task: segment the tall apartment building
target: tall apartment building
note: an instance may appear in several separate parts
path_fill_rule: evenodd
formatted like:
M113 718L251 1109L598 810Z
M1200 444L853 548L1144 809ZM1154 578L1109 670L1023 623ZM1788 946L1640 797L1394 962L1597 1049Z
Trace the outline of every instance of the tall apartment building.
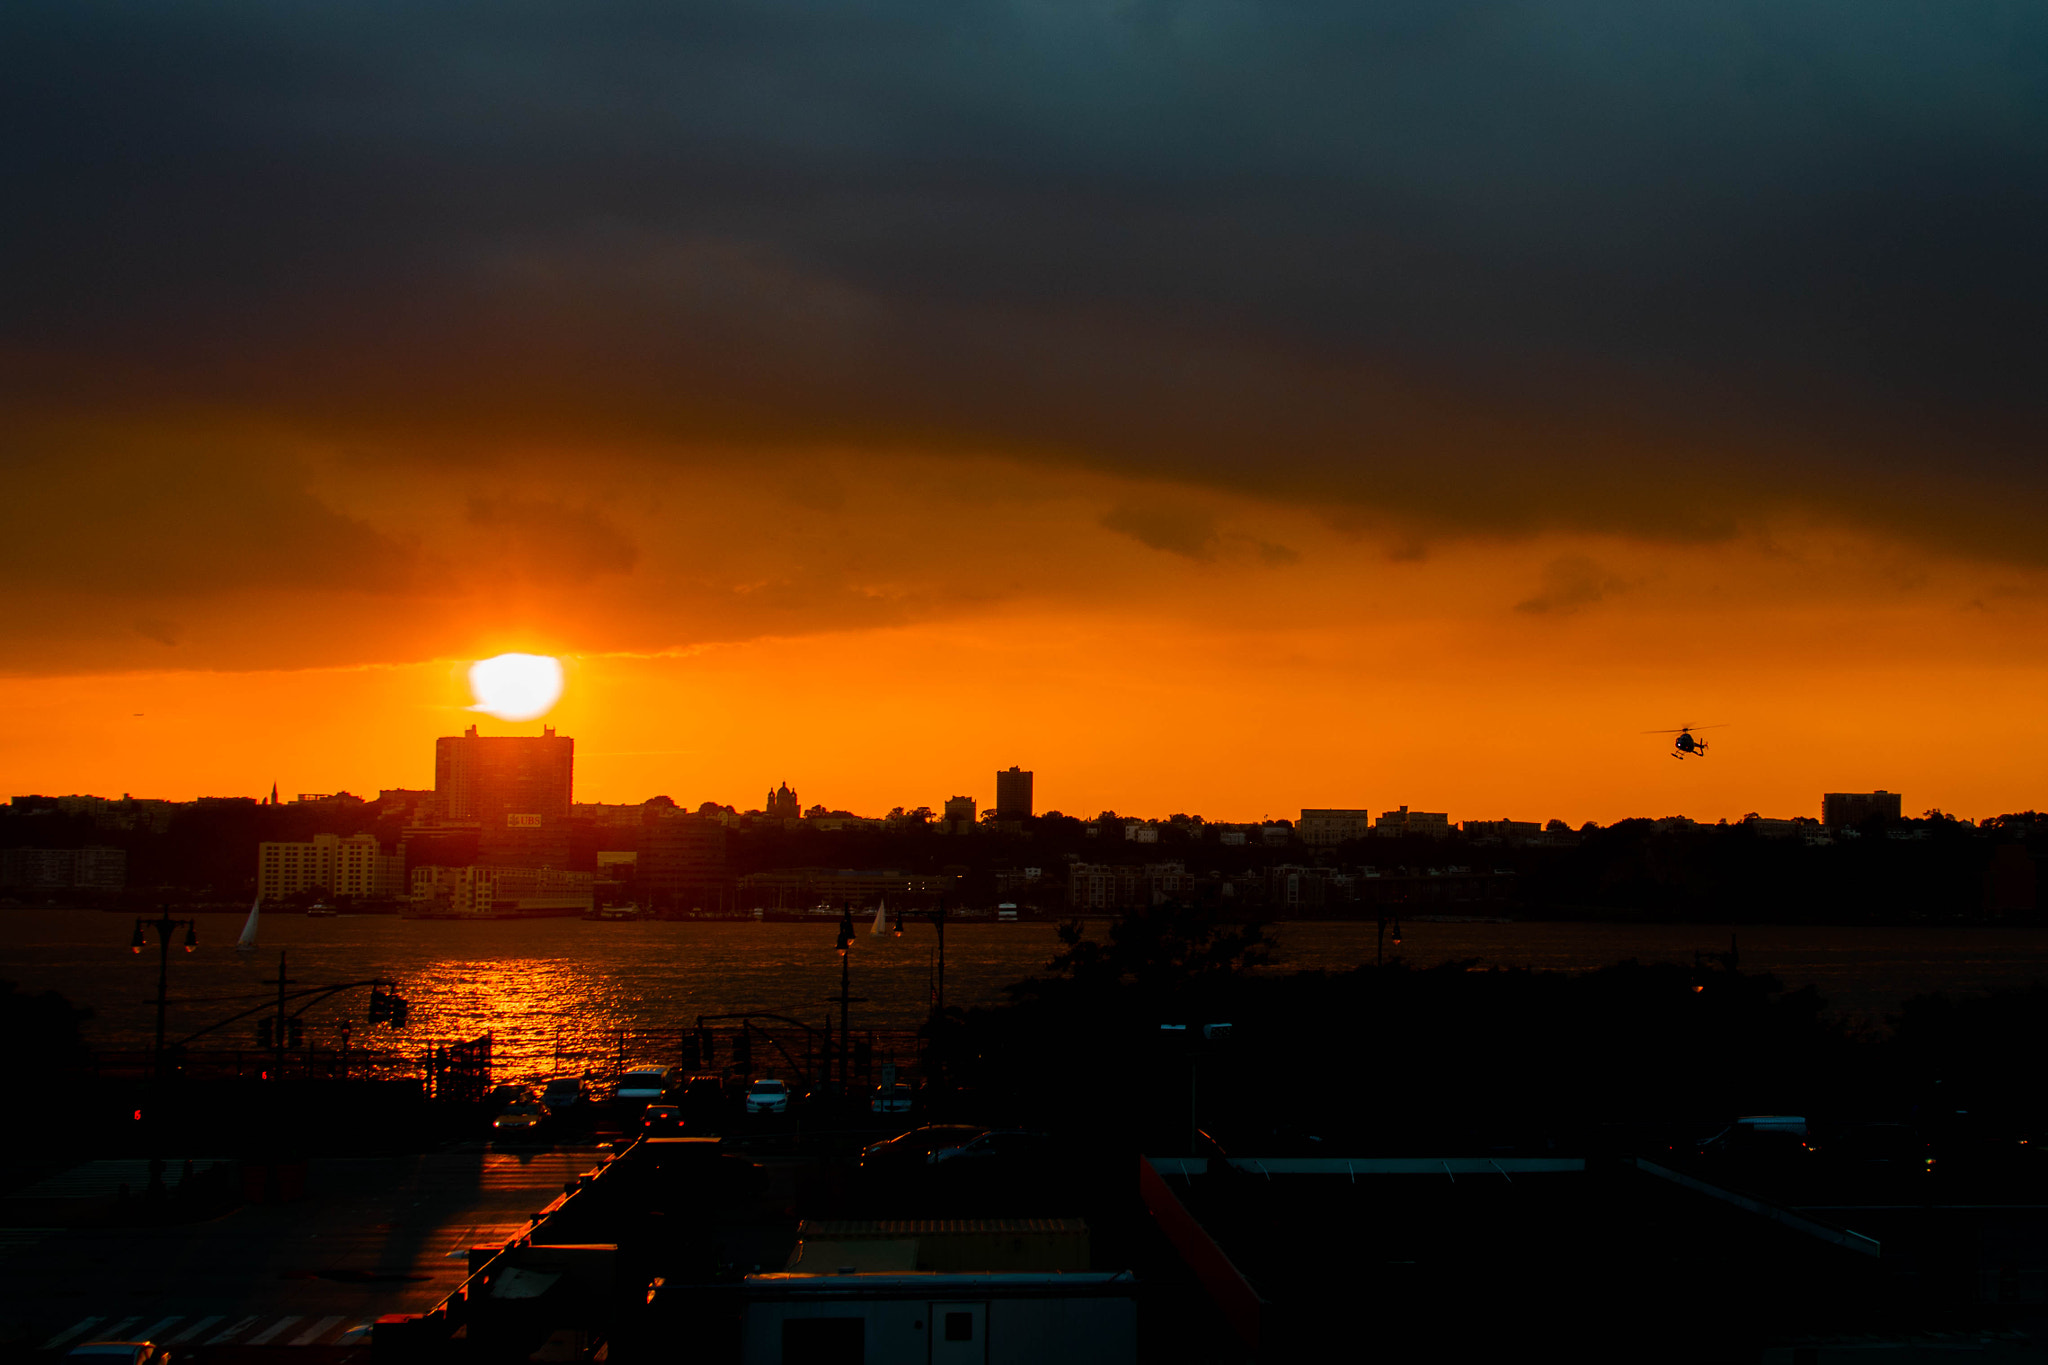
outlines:
M1895 820L1902 817L1902 795L1881 789L1870 793L1824 793L1822 823L1829 828L1852 827L1874 817L1884 817Z
M1411 811L1404 805L1393 811L1383 812L1374 823L1375 834L1381 837L1421 836L1435 838L1447 837L1451 831L1447 813Z
M473 725L463 736L436 739L435 793L442 818L454 822L476 822L487 829L507 827L510 819L550 822L567 819L572 809L574 738L558 737L550 727L539 736L480 736Z
M478 829L478 863L498 867L563 867L570 861L574 741L545 727L541 736L480 736L473 725L463 736L437 738L435 803L441 820L456 824L474 823Z
M1370 832L1370 818L1367 809L1313 809L1303 808L1296 826L1296 835L1304 845L1332 845L1367 837Z
M317 834L307 841L267 841L259 844L257 893L266 900L312 891L349 896L366 897L402 894L406 887L403 855L384 853L375 835L366 832L344 837L332 834Z
M1013 766L1006 771L998 771L996 775L996 819L1001 820L1022 820L1033 816L1033 773Z

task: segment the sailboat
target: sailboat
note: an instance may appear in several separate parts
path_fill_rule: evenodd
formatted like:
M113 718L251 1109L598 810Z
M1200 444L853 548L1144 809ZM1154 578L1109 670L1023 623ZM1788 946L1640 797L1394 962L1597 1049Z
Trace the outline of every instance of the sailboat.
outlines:
M253 954L256 949L261 898L259 894L254 902L240 937L235 945L235 952L245 957Z
M887 931L885 920L886 909L884 900L878 900L878 909L871 928L871 934L875 936L883 936Z

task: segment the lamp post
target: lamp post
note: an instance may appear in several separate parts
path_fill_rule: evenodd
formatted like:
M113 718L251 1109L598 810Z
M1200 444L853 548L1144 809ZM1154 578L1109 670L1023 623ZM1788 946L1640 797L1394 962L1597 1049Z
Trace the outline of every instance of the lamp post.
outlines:
M944 899L940 897L935 909L916 913L929 915L936 928L938 940L938 959L937 978L931 1012L934 1016L944 1013L945 934L946 912ZM899 904L892 935L901 939L904 929L904 912Z
M155 1002L156 1008L155 1041L153 1057L153 1076L159 1087L165 1079L164 1066L169 953L173 932L179 928L185 929L183 948L188 954L196 949L196 921L188 919L175 919L169 916L168 906L160 906L160 914L155 920L137 919L130 945L132 954L140 955L148 940L147 930L154 928L157 932L160 950L159 979Z
M841 987L838 998L840 1007L840 1029L839 1033L840 1069L839 1079L841 1092L851 1094L849 1019L850 989L850 950L855 938L849 903L844 903L842 919L838 932L837 947L841 965Z

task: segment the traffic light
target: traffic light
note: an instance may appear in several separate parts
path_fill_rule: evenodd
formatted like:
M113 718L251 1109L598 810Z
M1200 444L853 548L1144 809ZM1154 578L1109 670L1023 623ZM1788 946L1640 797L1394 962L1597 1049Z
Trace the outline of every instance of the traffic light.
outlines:
M367 1020L372 1024L387 1021L390 1016L391 997L374 987L371 993Z
M257 1045L260 1050L270 1050L274 1045L274 1022L272 1018L266 1017L259 1020L257 1024Z
M743 1030L732 1035L732 1052L734 1066L744 1072L751 1068L751 1039L749 1033Z
M292 1048L300 1048L303 1044L303 1023L301 1019L294 1017L287 1020L287 1045Z
M707 1067L715 1065L715 1042L713 1032L707 1028L699 1028L698 1033L699 1064Z
M387 1019L392 1028L405 1028L409 1019L409 1003L394 995L388 998L387 1007Z

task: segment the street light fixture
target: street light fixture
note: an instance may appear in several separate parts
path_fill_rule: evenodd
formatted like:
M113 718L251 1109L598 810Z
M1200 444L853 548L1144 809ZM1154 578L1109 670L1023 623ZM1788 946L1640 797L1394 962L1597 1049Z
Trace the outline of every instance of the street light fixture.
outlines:
M849 1007L855 998L850 996L850 948L855 940L855 931L851 918L850 901L843 904L843 913L837 936L837 950L841 963L841 987L837 998L840 1008L839 1049L840 1053L839 1081L843 1093L851 1093L851 1042L849 1034ZM828 1069L830 1064L829 1049L826 1058Z
M934 910L911 912L930 916L936 928L938 939L937 975L931 1012L935 1016L944 1012L945 939L946 911L944 898L940 898ZM904 930L904 911L899 903L893 930L894 937L901 938Z
M168 963L172 934L181 927L186 931L183 943L184 952L193 952L197 945L195 920L170 918L167 906L163 906L157 919L136 919L130 945L132 953L139 955L147 942L149 929L156 929L160 948L159 980L156 1001L156 1021L154 1059L155 1078L160 1085L164 1078L164 1049L168 987Z

